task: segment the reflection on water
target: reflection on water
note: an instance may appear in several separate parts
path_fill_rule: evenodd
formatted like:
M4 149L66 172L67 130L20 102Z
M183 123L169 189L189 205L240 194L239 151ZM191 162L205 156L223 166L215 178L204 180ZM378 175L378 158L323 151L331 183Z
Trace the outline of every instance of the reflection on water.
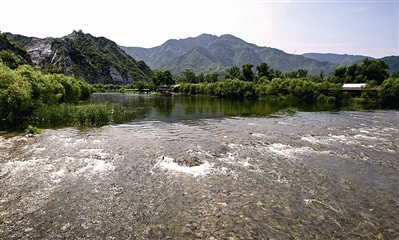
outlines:
M399 166L398 111L352 112L302 112L294 116L273 115L279 107L260 102L227 102L217 99L202 100L198 98L170 98L130 95L114 98L138 113L135 118L100 128L46 130L43 134L33 137L0 138L0 237L7 239L33 238L42 239L76 238L95 239L399 239ZM108 94L109 100L116 95ZM256 109L271 109L264 112Z
M317 106L310 106L304 105L294 100L287 100L283 101L274 99L268 99L250 100L246 99L240 100L231 100L208 96L182 96L178 95L168 96L162 96L147 94L132 94L110 93L98 93L92 95L92 103L107 102L118 103L134 112L125 119L121 119L119 123L128 121L149 120L157 120L169 122L184 120L206 119L213 118L240 116L268 116L288 107L294 107L305 111L326 110L333 111L338 110L329 105Z

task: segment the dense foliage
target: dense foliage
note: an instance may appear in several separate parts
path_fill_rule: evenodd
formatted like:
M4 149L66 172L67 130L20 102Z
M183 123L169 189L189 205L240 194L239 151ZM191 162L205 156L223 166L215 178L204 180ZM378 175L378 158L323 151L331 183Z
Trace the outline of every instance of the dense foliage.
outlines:
M317 76L308 76L307 70L301 69L283 75L281 71L271 69L265 62L256 67L257 73L253 72L253 64L244 64L241 69L236 66L231 68L224 78L217 81L206 81L203 76L196 76L191 70L186 70L185 74L180 79L180 91L185 94L207 94L235 99L240 98L256 98L268 96L287 96L294 97L303 102L308 103L318 102L334 104L352 103L354 101L358 103L376 106L379 104L383 107L390 107L395 108L399 107L399 78L394 74L390 78L387 70L388 66L382 60L376 60L364 59L361 65L354 64L337 68L333 76L325 78L322 73ZM342 90L342 83L367 83L366 87L360 91L356 91L350 92Z
M38 69L29 65L22 64L20 60L13 55L3 50L0 54L0 128L4 128L13 125L17 125L31 116L36 109L45 105L53 105L63 103L75 103L89 98L93 88L83 80L73 77L60 74L44 74Z

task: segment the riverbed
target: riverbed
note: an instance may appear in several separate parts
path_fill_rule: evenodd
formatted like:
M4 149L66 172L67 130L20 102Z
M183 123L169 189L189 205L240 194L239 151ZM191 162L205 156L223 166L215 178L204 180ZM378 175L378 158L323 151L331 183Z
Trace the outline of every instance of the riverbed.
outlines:
M275 112L244 116L225 115L222 107L212 113L194 108L189 111L176 107L163 111L148 106L140 108L141 116L130 120L97 128L79 128L45 129L43 135L0 137L0 235L2 239L262 239L399 239L399 233L399 111L378 111L365 112L329 111L304 111L291 115L279 114ZM176 118L176 112L183 114L185 118ZM170 100L162 99L160 105ZM149 101L146 96L140 101Z

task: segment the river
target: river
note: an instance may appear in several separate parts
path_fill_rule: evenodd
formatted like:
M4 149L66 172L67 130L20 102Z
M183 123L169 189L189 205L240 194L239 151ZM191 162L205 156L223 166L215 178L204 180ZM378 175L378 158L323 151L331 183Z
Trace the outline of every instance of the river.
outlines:
M44 133L33 136L0 136L0 238L5 239L399 239L399 112L382 110L362 112L336 111L317 111L301 108L299 113L291 115L277 113L282 106L275 102L234 102L212 98L204 101L200 98L168 97L146 95L98 94L92 100L118 102L135 111L130 117L100 128L77 128L45 129Z

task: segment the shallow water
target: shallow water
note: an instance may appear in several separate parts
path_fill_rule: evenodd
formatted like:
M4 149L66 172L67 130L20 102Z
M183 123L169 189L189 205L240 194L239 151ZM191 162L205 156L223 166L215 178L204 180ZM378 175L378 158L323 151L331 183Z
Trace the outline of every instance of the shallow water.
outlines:
M221 110L211 117L189 117L164 121L165 115L154 117L154 111L148 108L142 116L131 121L99 128L46 130L43 134L32 137L19 136L8 138L0 137L0 236L4 239L37 238L55 239L64 238L83 239L330 239L399 239L399 144L399 111L349 112L302 112L292 116L277 115L238 117L227 117ZM176 116L174 107L169 116Z

